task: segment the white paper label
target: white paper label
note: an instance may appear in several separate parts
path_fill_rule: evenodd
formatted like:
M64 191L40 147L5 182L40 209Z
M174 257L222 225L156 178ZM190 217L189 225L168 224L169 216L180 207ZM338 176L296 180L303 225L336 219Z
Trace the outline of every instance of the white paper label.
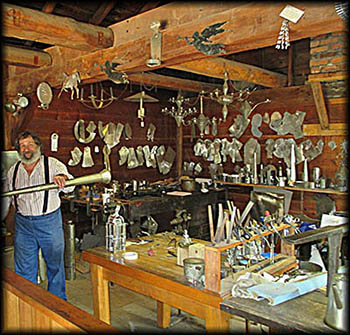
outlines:
M280 14L281 17L286 19L294 23L297 23L298 21L304 13L304 11L290 5L287 5L282 11Z

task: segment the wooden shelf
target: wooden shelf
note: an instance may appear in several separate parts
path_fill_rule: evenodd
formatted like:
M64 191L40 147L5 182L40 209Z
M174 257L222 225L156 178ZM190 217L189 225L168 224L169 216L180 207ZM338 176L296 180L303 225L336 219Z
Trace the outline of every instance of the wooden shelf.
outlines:
M216 183L223 185L233 186L250 187L258 187L265 188L278 189L282 189L301 192L323 193L330 194L339 195L343 196L347 195L347 192L335 191L337 190L326 188L328 189L312 188L307 188L292 186L294 187L288 186L283 187L272 185L253 184L249 183L237 183L222 181L216 181Z

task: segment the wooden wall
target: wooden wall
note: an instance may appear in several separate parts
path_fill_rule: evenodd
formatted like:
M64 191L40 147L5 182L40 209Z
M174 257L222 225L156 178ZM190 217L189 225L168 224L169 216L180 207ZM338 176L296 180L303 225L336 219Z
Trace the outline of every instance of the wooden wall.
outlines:
M298 110L306 113L304 120L303 125L318 125L319 123L317 112L311 89L309 85L295 86L276 89L267 89L254 92L250 100L254 102L262 101L266 98L271 98L271 103L259 105L249 116L250 121L255 114L260 114L263 116L266 112L270 116L275 111L279 111L282 115L286 112L293 114ZM345 131L342 135L340 132L336 135L328 136L319 136L316 134L308 135L296 140L297 145L309 138L315 146L320 139L324 142L324 148L322 154L311 161L308 165L310 178L313 167L320 167L322 176L329 178L334 182L334 176L340 165L340 155L342 148L342 144L348 138ZM315 193L303 192L294 192L293 199L290 210L291 213L299 213L303 212L313 218L317 217L316 201L313 197ZM184 127L184 149L183 160L186 161L200 162L204 168L201 175L209 177L209 162L200 157L195 156L193 148L199 137L199 132L197 128L197 138L191 143L191 131L190 127ZM264 145L267 139L271 138L275 140L279 138L293 138L292 135L279 136L263 122L259 129L263 134L260 138L256 138L261 146L261 161L264 165L271 164L277 166L279 159L273 156L273 159L267 159L266 151ZM346 104L331 100L326 100L327 109L330 124L347 124L346 109ZM231 143L232 139L228 130L239 112L232 105L228 107L229 111L226 122L220 123L217 136L205 135L202 139L209 139L212 141L216 138L227 138ZM249 199L250 188L243 189L239 190L235 189L230 195L232 199L236 201L239 207L243 210ZM204 114L212 117L214 114L217 118L221 117L221 107L217 102L209 100L205 100L204 107ZM346 211L348 207L346 195L331 195L328 196L335 201L337 210L342 211ZM251 123L238 141L244 143L240 152L244 161L244 153L243 146L253 136L251 132ZM230 159L222 165L225 173L232 174L236 165L243 167L245 161L232 164ZM303 163L297 164L297 179L302 181ZM333 151L328 144L333 140L337 146Z
M31 102L20 117L23 121L19 128L14 128L16 134L25 129L32 130L42 139L44 153L55 157L67 164L71 157L71 152L76 145L83 152L85 146L90 146L94 163L94 167L82 168L82 160L76 167L68 166L71 173L76 177L99 172L104 168L102 151L104 144L96 129L96 137L90 144L79 143L74 134L74 126L78 120L83 119L87 128L89 121L94 121L96 126L100 120L106 126L110 121L116 124L120 122L124 125L128 122L132 129L132 139L126 140L124 135L121 136L119 144L112 148L110 159L113 178L121 182L130 181L131 179L152 181L175 176L175 162L170 173L166 175L160 174L158 169L148 168L144 165L133 169L127 169L126 164L119 166L119 151L122 146L133 147L149 145L151 149L155 145L171 146L176 152L176 133L175 120L161 113L161 108L172 105L167 101L172 94L168 91L160 89L146 93L159 99L160 103L144 103L145 113L145 127L141 128L137 113L140 103L123 101L123 99L140 91L139 86L133 86L117 85L111 82L104 82L105 90L109 93L109 87L113 88L114 96L121 97L106 108L97 110L86 107L75 98L70 100L70 92L65 92L58 98L59 90L53 90L53 99L47 111L37 107L40 104L36 95L30 97ZM55 132L59 135L59 146L57 152L51 152L50 135ZM150 122L156 126L154 141L147 141L146 134ZM83 85L85 100L90 94L90 85ZM94 150L96 145L99 150L98 154ZM98 85L94 84L95 95Z
M76 100L70 100L70 92L63 92L61 98L57 97L59 90L54 90L54 98L48 110L38 108L39 103L35 94L30 99L30 104L16 120L9 116L9 121L5 126L10 128L12 133L12 142L20 130L29 129L37 132L44 142L44 152L54 156L66 163L70 160L70 151L77 145L82 151L85 145L78 142L73 135L74 124L80 119L84 119L86 126L90 120L96 123L100 120L105 125L109 122L131 124L133 135L131 140L126 140L122 135L120 144L113 148L110 156L113 178L123 183L132 179L153 181L177 176L177 170L181 169L182 161L177 168L175 163L167 175L160 174L158 169L142 167L127 169L126 165L119 166L119 150L123 145L135 148L139 145L161 145L170 146L177 151L177 156L187 162L200 162L204 168L200 176L209 177L209 163L202 158L194 155L193 147L199 137L198 127L196 138L191 142L191 127L187 126L177 129L174 118L161 114L161 109L165 107L171 108L172 104L168 101L169 97L176 97L177 92L163 89L158 89L145 92L160 100L158 103L145 103L146 114L145 127L141 129L137 114L139 104L135 102L126 102L121 99L140 91L139 85L128 86L125 91L125 85L115 85L110 81L102 82L107 91L112 87L116 96L120 96L119 100L102 110L89 109ZM282 115L287 111L293 114L298 110L306 113L303 124L305 128L306 137L296 140L297 144L309 138L315 146L320 139L324 141L323 153L309 163L310 176L313 167L320 166L322 175L333 180L340 163L340 156L342 145L347 138L346 96L333 98L326 85L322 83L325 99L326 112L331 126L339 126L341 130L320 131L320 120L310 84L307 79L310 74L310 38L293 42L291 49L280 51L272 47L230 55L228 58L269 69L289 76L289 87L256 90L249 99L254 104L269 98L271 103L260 105L249 115L250 121L255 114L271 114L278 110ZM102 150L104 143L98 135L90 145L95 165L90 168L82 168L81 163L75 167L68 168L75 177L98 172L103 169L103 157ZM301 192L294 192L291 212L304 212L313 218L316 214L316 202L313 198L313 193ZM261 147L261 160L263 164L278 164L278 158L267 159L264 144L267 139L292 138L292 135L279 136L263 122L260 128L263 134L258 140ZM217 138L232 140L228 130L239 113L239 104L227 106L229 111L226 122L219 123ZM204 101L204 114L211 118L215 116L218 120L222 115L222 105L206 97ZM230 194L240 202L239 207L243 208L249 199L249 189L242 189L238 194ZM337 210L347 210L347 197L337 195L329 195L336 203ZM50 137L53 132L59 133L59 149L57 153L50 152ZM156 127L154 143L146 140L147 127L151 121ZM250 124L239 140L244 144L253 136ZM234 164L227 162L223 167L225 173L232 174L236 165L243 166L243 162ZM297 179L301 179L303 167L301 163L297 167ZM79 87L85 90L85 98L90 91L90 85L86 84ZM331 84L337 88L345 83L334 80ZM332 141L338 146L333 151L328 145ZM214 140L213 135L205 135L204 139ZM177 137L179 133L181 140L177 147ZM192 92L192 104L197 99ZM96 145L99 149L99 153L93 152ZM243 146L240 153L244 159ZM330 41L328 34L324 39ZM196 103L197 111L200 103ZM186 92L182 93L186 97Z
M96 123L101 120L105 126L109 122L130 124L133 132L132 139L127 141L123 134L119 145L113 148L110 156L113 178L123 183L132 179L153 181L177 176L175 162L169 174L163 175L156 169L144 166L131 169L127 169L126 164L119 166L119 150L123 145L135 148L139 145L161 145L170 146L176 151L176 139L178 130L174 118L161 114L161 109L166 106L171 109L172 104L168 101L169 97L176 96L177 92L159 89L148 93L161 101L157 103L146 103L145 127L141 128L137 115L138 103L122 101L123 98L140 91L139 87L134 85L131 92L129 87L119 86L109 82L103 82L108 87L112 86L116 96L122 94L120 98L105 109L99 110L89 109L76 100L70 100L70 92L63 92L60 98L56 97L60 91L54 89L54 98L48 110L38 108L39 103L36 96L30 97L31 104L18 119L23 123L17 128L13 126L13 132L28 129L35 131L43 140L45 153L56 157L67 164L71 156L70 152L76 145L83 151L85 145L78 142L75 138L73 132L74 125L80 119L84 119L86 126L90 120ZM267 98L271 98L271 103L261 105L254 110L249 118L258 113L262 115L266 112L271 116L274 111L278 111L282 114L287 111L293 114L298 110L305 112L304 125L320 124L310 86L306 85L272 89L259 90L253 93L250 100L254 104ZM325 136L312 135L296 140L297 144L309 138L315 146L319 139L324 140L324 149L322 154L309 163L309 172L316 166L321 168L322 176L333 179L336 172L339 167L339 154L341 150L341 146L346 137L345 132L343 135ZM89 144L95 164L92 168L82 168L81 163L75 167L69 167L70 172L76 177L98 172L103 169L103 158L102 149L104 144L98 134L94 140ZM196 132L196 138L191 142L191 126L183 127L183 161L201 162L204 168L200 176L209 177L209 163L202 158L194 155L193 146L200 137L197 127ZM303 195L295 193L291 207L291 212L299 212L303 211L313 218L316 213L316 202L309 193ZM330 124L343 124L347 122L345 108L345 104L341 101L329 99L326 103ZM263 134L258 140L261 146L261 160L264 165L269 164L277 165L278 158L267 159L264 144L268 138L292 138L292 135L280 136L263 123L260 128ZM217 138L226 138L231 141L228 130L238 113L239 105L230 105L227 120L219 124ZM215 101L205 98L204 103L204 114L209 117L222 117L222 106ZM59 133L59 152L50 152L50 137L53 132ZM346 196L329 196L336 201L337 210L347 210ZM151 121L156 127L154 143L146 140L147 127ZM238 195L239 207L243 208L249 199L249 190ZM233 174L235 165L243 166L244 162L232 164L229 160L223 167L225 173ZM244 144L252 136L250 124L239 140ZM297 176L300 181L303 167L301 163L297 167ZM338 147L332 151L328 144L332 140ZM90 89L90 85L84 85L85 97ZM204 139L214 140L213 135L205 135ZM99 146L99 153L94 152L94 146ZM244 158L243 146L240 154ZM199 102L196 107L199 111ZM231 196L236 199L235 194Z

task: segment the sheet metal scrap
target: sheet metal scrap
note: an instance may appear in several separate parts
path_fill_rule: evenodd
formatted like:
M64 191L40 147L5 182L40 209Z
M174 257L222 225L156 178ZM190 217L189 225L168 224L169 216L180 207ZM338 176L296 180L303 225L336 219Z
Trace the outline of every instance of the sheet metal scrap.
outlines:
M135 168L139 166L139 163L136 156L135 149L132 147L131 147L127 150L129 150L127 162L127 168L130 169Z
M240 149L242 148L243 144L243 143L234 138L231 143L230 148L229 146L228 152L231 158L232 162L233 163L237 162L241 162L243 160L240 153Z
M157 150L156 157L156 159L158 167L160 173L163 173L163 168L162 163L164 159L165 151L165 147L164 145L160 145Z
M176 153L169 145L164 156L164 158L161 164L162 174L166 174L169 173L172 167L175 160L176 154Z
M103 129L102 131L104 135L103 141L108 145L110 149L111 149L116 146L120 142L120 138L124 128L124 125L120 123L119 122L116 126L113 122L109 122Z
M120 166L124 164L127 160L129 152L129 149L125 146L123 146L119 151L119 155L120 159L119 160L119 164Z
M84 147L83 155L83 159L82 166L83 168L88 167L92 167L94 164L93 157L92 159L91 152L91 148L89 147Z
M274 130L278 135L282 135L292 134L295 139L298 139L303 137L304 135L302 131L302 124L306 113L297 110L294 115L288 112L285 112L283 118L281 119L276 118L278 119L271 120L270 124L270 128Z
M74 147L74 148L71 152L71 156L73 157L69 160L68 165L71 166L75 166L79 164L81 160L81 158L83 154L80 149L79 147Z
M76 139L81 143L87 144L93 141L96 135L95 131L96 127L95 123L92 121L90 121L86 129L88 131L89 135L90 136L86 137L85 126L85 121L81 119L77 121L74 127L74 134Z
M251 131L253 135L254 136L260 138L262 136L262 132L259 129L262 123L262 116L259 114L255 114L252 119L251 126Z
M263 117L263 121L265 124L269 124L270 120L269 114L266 112L265 112Z
M292 145L294 146L296 155L296 164L298 164L303 161L303 154L300 146L297 146L297 145L294 139L290 138L291 139L284 139L280 138L275 141L273 154L278 158L283 159L289 169L291 166L291 161L290 163L291 153L291 149Z
M226 156L228 155L228 152L230 144L226 138L222 138L224 139L221 139L221 144L220 153L222 157L222 162L224 162L224 164L227 160Z
M203 168L200 162L198 162L194 167L194 175L196 176L200 174L202 172Z
M272 159L273 157L272 155L273 153L275 142L273 139L267 139L265 142L265 148L267 155L267 159Z
M244 146L244 163L247 164L253 165L254 163L254 154L256 151L256 163L259 164L260 164L261 158L261 154L260 145L256 139L254 138L250 138L246 143Z
M154 124L150 123L148 128L147 130L147 134L146 136L148 141L152 141L153 143L154 139L154 135L156 130L156 126L155 128Z
M103 155L104 161L104 165L107 170L111 171L110 161L109 156L111 152L111 149L107 146L109 145L105 145L103 148Z
M302 145L303 150L303 154L305 158L309 161L313 160L323 152L324 144L325 143L321 140L318 141L316 145L314 145L310 139L308 139L304 141L299 145Z
M129 123L127 122L124 127L124 136L126 140L128 140L132 139L132 129Z
M250 122L250 119L244 117L243 115L239 114L234 118L234 123L230 126L229 130L230 134L231 137L240 138L243 134L247 128Z
M137 159L139 163L139 166L142 166L144 163L145 162L143 153L143 149L141 145L139 145L138 147L137 145L136 151Z

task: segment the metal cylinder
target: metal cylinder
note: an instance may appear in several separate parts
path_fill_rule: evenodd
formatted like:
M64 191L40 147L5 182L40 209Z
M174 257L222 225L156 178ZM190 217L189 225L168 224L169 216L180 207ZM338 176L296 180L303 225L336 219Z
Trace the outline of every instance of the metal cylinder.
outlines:
M38 284L39 284L47 279L47 272L46 263L43 257L41 248L40 247L38 254L38 269L37 280Z
M111 179L111 172L107 168L98 173L67 180L65 187L74 186L78 185L89 184L101 182L106 184L110 183ZM2 197L10 196L27 193L31 193L35 192L48 190L60 188L55 183L49 183L51 184L46 184L24 188L7 192L1 194Z
M66 280L74 280L75 278L75 226L72 221L68 221L64 226L65 244L64 258L65 270L65 274Z

